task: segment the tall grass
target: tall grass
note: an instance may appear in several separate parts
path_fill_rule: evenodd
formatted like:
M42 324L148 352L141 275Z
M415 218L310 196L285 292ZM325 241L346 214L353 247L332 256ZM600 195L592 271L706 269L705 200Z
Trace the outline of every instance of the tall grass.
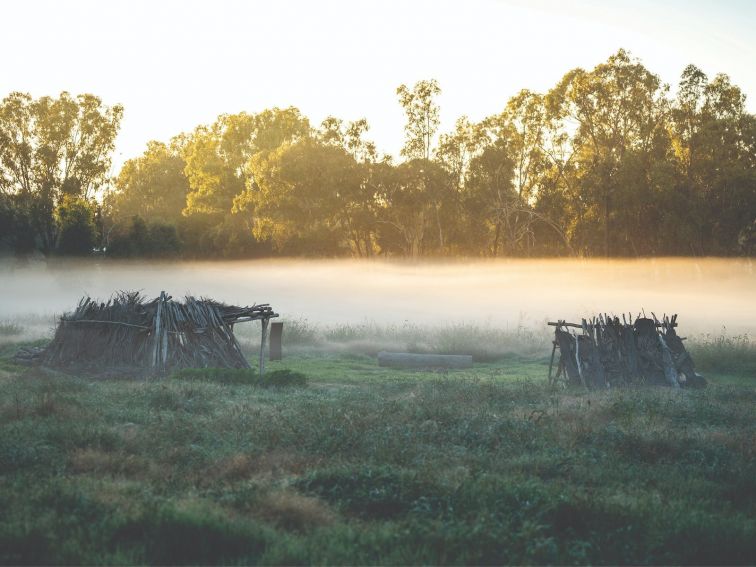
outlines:
M723 328L721 334L706 334L691 338L688 347L690 353L698 369L703 372L710 372L746 375L756 378L756 341L747 334L731 335Z
M508 329L485 324L461 323L442 325L420 325L408 323L397 325L383 325L371 322L326 325L313 323L305 319L286 319L284 325L283 342L285 351L291 354L302 354L324 352L373 356L382 350L424 353L451 354L471 354L476 362L493 362L514 355L529 359L544 360L550 355L553 329L545 324L539 327L520 325ZM718 333L708 333L690 337L686 344L696 366L701 372L749 375L756 376L756 341L748 333L733 335L724 328ZM255 326L241 326L237 326L237 335L250 353L259 348L259 329Z
M334 324L330 325L313 323L305 319L291 319L284 322L283 340L284 348L290 353L326 352L360 354L372 356L383 350L422 353L455 354L472 354L476 362L491 362L513 354L529 357L549 355L550 335L546 327L539 329L519 325L513 328L506 328L468 323L457 323L442 325L420 325L409 323L398 325L381 325L373 322ZM239 325L236 331L243 345L251 351L259 347L259 330L255 327Z
M49 315L29 314L27 315L14 317L6 319L0 320L0 345L7 344L15 344L43 339L48 339L52 337L55 323L55 315Z
M23 334L23 329L18 323L11 321L0 321L0 337L4 337L17 336Z

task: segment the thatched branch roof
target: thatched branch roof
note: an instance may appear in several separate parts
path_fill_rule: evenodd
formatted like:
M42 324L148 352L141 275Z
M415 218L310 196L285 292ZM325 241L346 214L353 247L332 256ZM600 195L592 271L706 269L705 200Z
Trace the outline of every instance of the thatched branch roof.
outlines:
M233 325L240 322L259 320L266 321L279 315L267 304L243 307L228 305L205 298L186 297L182 303L163 293L158 298L148 301L138 292L118 292L106 302L97 302L88 297L82 298L75 310L61 317L53 340L42 355L41 362L51 366L101 370L112 368L126 368L159 371L190 367L224 367L245 368L249 366L233 333Z

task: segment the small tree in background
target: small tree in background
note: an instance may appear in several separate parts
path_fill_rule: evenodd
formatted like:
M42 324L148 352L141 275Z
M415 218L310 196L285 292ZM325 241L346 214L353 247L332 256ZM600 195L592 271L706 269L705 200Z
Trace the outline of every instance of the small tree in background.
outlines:
M108 255L121 258L132 257L165 258L178 256L181 252L182 246L175 226L167 223L153 222L147 223L141 216L135 215L130 221L129 225L112 236L110 245L107 251Z
M97 242L97 233L95 221L95 206L84 199L65 195L56 209L56 217L59 234L57 250L61 255L87 255L91 253Z

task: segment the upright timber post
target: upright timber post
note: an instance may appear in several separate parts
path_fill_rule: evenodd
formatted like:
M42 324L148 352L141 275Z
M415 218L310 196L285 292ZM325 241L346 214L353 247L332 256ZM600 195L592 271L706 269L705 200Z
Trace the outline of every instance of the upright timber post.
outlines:
M283 322L271 322L270 326L269 347L269 360L276 360L277 361L282 359L282 338Z
M163 371L167 357L167 337L165 319L168 314L163 312L166 308L166 295L164 291L161 291L157 304L156 315L153 323L154 343L153 348L152 365L155 371L159 373Z
M261 320L262 326L261 346L260 350L259 367L260 377L264 376L265 366L265 346L267 337L267 333L269 320L268 318L264 318Z

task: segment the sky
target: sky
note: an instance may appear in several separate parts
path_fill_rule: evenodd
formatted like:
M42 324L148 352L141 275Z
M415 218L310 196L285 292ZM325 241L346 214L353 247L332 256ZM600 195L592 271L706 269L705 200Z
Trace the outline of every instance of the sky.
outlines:
M449 130L461 114L476 120L501 111L509 98L524 88L544 92L575 66L590 69L623 47L674 88L685 65L693 63L711 76L723 71L748 95L747 108L756 112L756 0L584 0L580 1L536 0L399 1L383 0L346 1L128 0L0 0L3 25L0 41L0 98L15 90L36 96L91 92L108 104L123 103L125 113L114 156L114 174L125 160L140 155L150 139L167 141L173 136L214 120L220 113L257 112L270 107L296 106L316 125L329 114L348 120L367 118L379 150L397 155L402 145L404 117L395 92L398 85L435 77L440 82L441 130Z

